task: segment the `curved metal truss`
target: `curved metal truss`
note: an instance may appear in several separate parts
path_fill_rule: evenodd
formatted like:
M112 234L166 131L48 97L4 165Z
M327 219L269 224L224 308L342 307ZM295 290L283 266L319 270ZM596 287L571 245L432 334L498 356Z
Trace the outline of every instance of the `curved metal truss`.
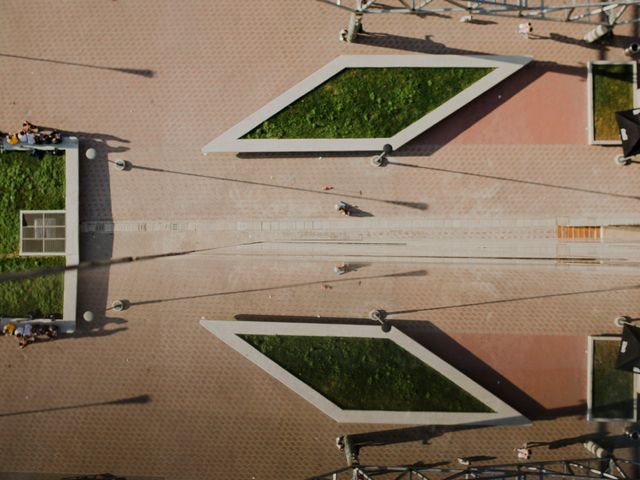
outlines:
M640 471L640 462L612 457L607 459L594 458L574 460L563 460L496 465L469 466L464 469L424 465L395 467L385 466L361 466L357 465L346 467L321 475L310 477L310 480L368 480L379 479L412 480L497 479L539 480L544 479L608 479L612 480L638 478L636 474Z
M389 4L394 0L387 0L383 3L377 0L317 0L357 14L402 13L406 14L431 15L455 12L464 12L469 15L488 15L540 20L578 23L609 26L634 23L640 22L634 11L628 15L624 15L630 7L640 5L640 0L599 1L571 0L477 0L473 1L451 0L395 0L396 4Z

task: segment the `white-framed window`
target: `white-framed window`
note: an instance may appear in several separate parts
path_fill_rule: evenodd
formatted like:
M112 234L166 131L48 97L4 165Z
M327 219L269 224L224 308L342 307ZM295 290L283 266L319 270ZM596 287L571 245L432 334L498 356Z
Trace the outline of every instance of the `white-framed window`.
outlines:
M29 256L50 256L65 255L66 221L66 214L64 210L53 210L49 211L31 210L22 210L20 214L21 229L20 230L20 255Z

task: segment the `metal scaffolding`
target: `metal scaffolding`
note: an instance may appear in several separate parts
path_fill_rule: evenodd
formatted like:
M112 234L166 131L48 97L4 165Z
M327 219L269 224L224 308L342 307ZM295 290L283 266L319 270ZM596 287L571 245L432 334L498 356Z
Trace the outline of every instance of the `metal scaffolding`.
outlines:
M473 16L492 16L520 18L529 21L535 20L579 23L595 25L596 29L585 35L585 41L594 41L611 32L615 25L639 23L638 10L639 0L600 1L568 0L479 0L472 1L452 0L394 0L387 0L383 2L376 0L317 0L350 12L351 17L344 40L353 41L359 32L363 15L370 14L400 13L422 15L440 15L457 12L465 15L461 20L472 21ZM587 39L591 32L591 39Z
M365 466L355 465L312 477L308 480L368 480L379 479L412 480L495 479L516 479L520 480L547 479L597 479L624 480L638 477L634 476L640 471L640 463L635 461L612 457L603 459L595 458L572 460L562 460L495 465L468 466L464 469L425 465L391 467L393 466Z

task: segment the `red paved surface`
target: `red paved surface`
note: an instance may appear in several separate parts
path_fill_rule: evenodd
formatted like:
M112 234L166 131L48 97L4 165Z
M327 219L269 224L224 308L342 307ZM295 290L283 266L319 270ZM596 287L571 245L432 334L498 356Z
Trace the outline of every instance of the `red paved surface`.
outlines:
M512 405L516 408L528 411L532 416L544 416L547 410L572 410L577 413L584 410L586 403L587 338L583 336L507 335L497 333L485 334L468 334L460 333L451 335L431 333L423 337L418 336L426 346L450 363L464 369L465 373L493 390L502 398L509 398Z
M440 144L450 142L454 144L570 144L583 145L587 142L586 73L576 68L570 73L563 71L550 71L548 67L535 64L528 68L492 90L448 119L442 122L425 135L429 142Z
M78 133L84 145L97 148L99 160L81 163L81 221L134 224L113 234L88 230L82 236L84 258L133 255L293 238L394 242L427 238L445 246L456 241L548 242L555 230L532 222L551 219L553 226L573 218L637 218L640 187L633 169L614 167L614 149L586 146L584 64L598 58L623 59L620 47L597 50L576 42L589 28L577 25L535 24L535 31L545 38L529 42L514 34L517 20L501 20L489 25L462 25L456 19L376 16L366 20L366 30L381 33L350 46L335 40L346 19L345 13L315 1L238 2L233 0L59 2L54 9L49 2L7 0L0 37L0 84L3 88L1 130L12 129L24 119ZM277 315L363 318L371 308L385 308L394 323L426 342L440 331L444 350L448 336L479 359L460 366L487 380L491 368L506 380L492 389L523 405L523 412L537 419L532 427L472 429L442 434L423 444L434 432L424 428L389 426L394 443L362 449L362 462L397 464L449 461L463 455L490 455L503 462L513 460L513 448L526 440L553 441L564 447L536 449L536 458L583 457L582 436L594 431L618 435L624 426L586 424L583 409L571 409L584 392L584 339L588 334L616 333L611 319L620 314L639 316L637 271L623 265L544 263L405 263L405 259L377 261L338 280L331 268L344 258L227 256L214 253L120 266L81 274L78 311L95 310L96 322L81 327L76 337L19 351L9 338L0 342L0 360L6 373L0 391L1 471L116 473L184 479L203 478L300 479L344 464L333 442L337 434L386 430L378 425L338 425L198 327L198 318L231 319L238 315ZM372 168L367 157L239 158L231 154L202 157L200 147L339 54L420 53L489 53L534 56L538 63L395 154L405 167ZM352 228L305 230L304 223L335 218L335 197L319 190L322 184L332 184L336 195L350 195L377 220L445 219L459 225L427 231L349 223ZM303 230L249 231L241 226L254 221L303 221ZM188 220L198 226L229 221L231 226L194 231L175 231L171 223ZM119 174L105 161L126 158L138 168ZM117 316L108 307L114 299L129 298L133 307ZM469 227L464 220L505 220L508 225ZM618 46L630 42L631 29L620 29ZM426 211L391 202L427 202ZM637 244L629 243L626 252L637 252ZM423 270L427 275L397 275Z

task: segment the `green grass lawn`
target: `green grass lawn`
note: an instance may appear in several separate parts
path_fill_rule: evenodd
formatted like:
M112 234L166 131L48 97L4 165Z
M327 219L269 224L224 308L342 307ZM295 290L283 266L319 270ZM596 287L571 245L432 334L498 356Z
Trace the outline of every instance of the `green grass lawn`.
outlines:
M594 136L596 140L620 140L619 131L615 117L615 112L633 108L633 91L636 87L633 83L633 65L597 65L592 65L593 81L593 94Z
M619 341L594 340L592 391L592 416L596 418L633 418L633 400L635 396L633 385L633 373L614 369L620 345Z
M438 68L408 68L352 68L344 70L258 126L242 138L251 139L338 138L388 138L410 125L489 73L494 68L464 68L460 67Z
M0 155L0 254L11 254L19 252L19 239L20 231L19 210L65 210L65 155L57 156L46 154L43 159L36 159L27 152L7 152Z
M60 273L32 279L4 283L0 285L0 316L23 317L30 312L39 310L44 314L63 314L64 292L64 274ZM3 259L0 263L0 272L6 272L30 270L36 268L59 266L65 265L65 257L13 257Z
M365 338L287 336L276 335L239 335L248 343L343 409L364 410L454 412L493 412L487 406L390 340Z
M20 210L65 210L65 156L45 155L43 159L36 159L27 152L7 152L0 155L0 272L19 271L65 264L65 257L19 257ZM64 274L58 274L45 277L17 282L12 282L0 285L0 314L11 316L22 316L31 311L38 309L45 314L63 312Z

